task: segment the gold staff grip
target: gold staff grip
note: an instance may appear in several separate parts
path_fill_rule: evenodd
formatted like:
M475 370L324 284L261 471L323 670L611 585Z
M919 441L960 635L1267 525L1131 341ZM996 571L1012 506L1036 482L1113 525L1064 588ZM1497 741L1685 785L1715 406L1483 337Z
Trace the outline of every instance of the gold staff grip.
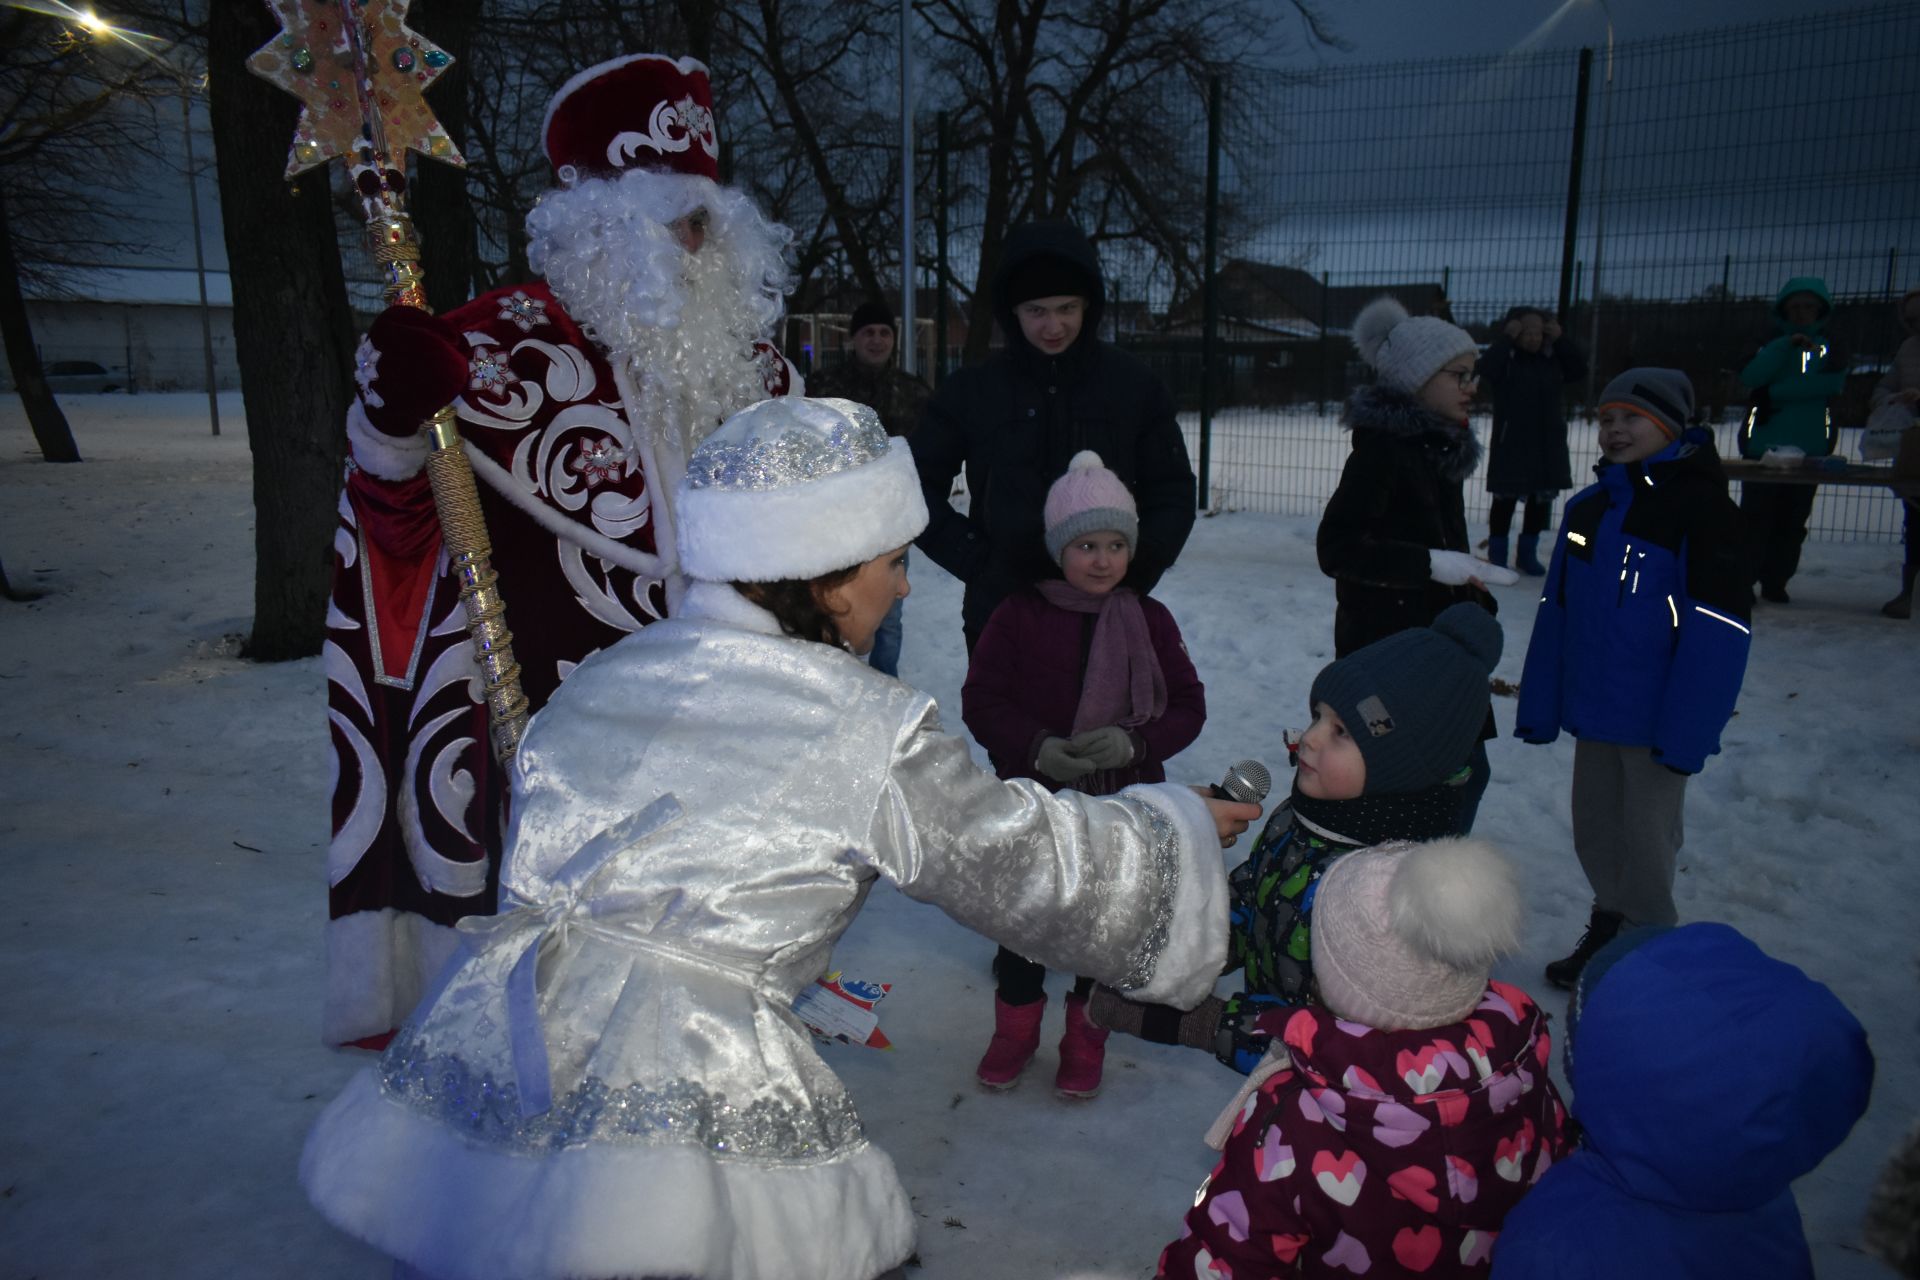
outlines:
M489 711L490 736L495 756L504 767L514 757L527 724L530 706L520 684L520 669L512 651L512 635L505 623L505 607L490 560L491 549L472 468L463 447L451 405L437 411L425 426L432 448L426 463L447 553L456 579L476 660L483 674ZM369 222L369 237L375 258L385 269L384 289L388 302L426 309L419 246L407 214L391 209Z
M490 735L496 756L504 766L515 755L529 716L529 704L520 686L520 669L512 653L512 635L505 623L505 607L490 560L491 551L472 468L466 457L450 406L436 413L426 428L433 446L426 463L447 551L465 613L477 663L482 669L490 715Z

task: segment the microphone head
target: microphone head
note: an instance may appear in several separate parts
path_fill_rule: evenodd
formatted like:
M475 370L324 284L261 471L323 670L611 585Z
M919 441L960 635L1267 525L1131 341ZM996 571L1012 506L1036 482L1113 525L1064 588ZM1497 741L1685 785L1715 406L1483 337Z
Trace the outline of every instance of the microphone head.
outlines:
M1242 803L1261 804L1271 789L1272 779L1268 768L1259 760L1247 759L1234 764L1227 772L1219 788L1231 799Z

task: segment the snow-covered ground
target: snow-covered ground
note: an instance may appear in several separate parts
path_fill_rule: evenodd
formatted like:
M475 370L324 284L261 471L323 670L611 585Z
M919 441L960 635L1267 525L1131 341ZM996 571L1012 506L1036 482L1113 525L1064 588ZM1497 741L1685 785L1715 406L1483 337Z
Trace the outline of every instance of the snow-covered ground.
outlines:
M0 1072L8 1098L0 1134L0 1277L385 1277L383 1260L329 1228L304 1202L294 1172L302 1137L317 1111L367 1058L319 1045L328 771L322 674L317 661L258 667L234 656L253 599L250 466L237 395L223 400L224 436L210 439L197 395L81 398L68 405L86 464L43 465L16 403L0 406L0 556L15 584L46 591L34 604L0 604L0 855L10 904L0 922ZM1874 1173L1920 1110L1915 911L1920 876L1920 628L1878 616L1898 566L1895 546L1812 543L1788 608L1761 606L1744 697L1720 755L1691 786L1679 897L1687 917L1725 919L1834 988L1868 1026L1880 1064L1872 1109L1845 1145L1797 1189L1825 1280L1890 1275L1859 1252L1859 1221ZM971 1078L991 1025L990 945L926 907L882 890L849 934L836 962L850 974L893 981L882 1022L896 1050L826 1049L916 1199L926 1280L1049 1280L1082 1271L1146 1277L1212 1159L1198 1137L1239 1081L1204 1054L1114 1039L1102 1096L1068 1104L1050 1092L1058 990L1040 1059L1015 1093L988 1095ZM1313 565L1312 519L1234 514L1203 520L1163 591L1210 689L1211 720L1174 775L1208 781L1245 755L1282 760L1281 729L1302 722L1310 678L1330 658L1332 590ZM1531 912L1524 952L1499 970L1563 1015L1565 999L1539 980L1540 965L1572 943L1586 916L1584 885L1569 845L1570 743L1534 748L1507 739L1492 745L1493 779L1479 827L1522 865ZM963 668L956 582L916 556L902 673L956 713ZM1509 649L1499 674L1516 680L1532 613L1530 587L1501 590Z

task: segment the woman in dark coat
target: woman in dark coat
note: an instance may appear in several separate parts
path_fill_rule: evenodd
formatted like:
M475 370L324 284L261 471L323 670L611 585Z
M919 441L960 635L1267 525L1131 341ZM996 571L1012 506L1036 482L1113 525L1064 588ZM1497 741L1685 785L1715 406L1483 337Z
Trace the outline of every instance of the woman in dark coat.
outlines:
M1537 553L1539 536L1552 526L1552 507L1558 493L1572 487L1563 399L1565 386L1587 375L1587 364L1581 352L1564 334L1558 322L1535 307L1515 307L1500 334L1479 358L1477 374L1490 393L1494 414L1486 485L1492 497L1488 559L1494 564L1506 566L1512 517L1517 503L1526 503L1514 567L1531 576L1545 573Z

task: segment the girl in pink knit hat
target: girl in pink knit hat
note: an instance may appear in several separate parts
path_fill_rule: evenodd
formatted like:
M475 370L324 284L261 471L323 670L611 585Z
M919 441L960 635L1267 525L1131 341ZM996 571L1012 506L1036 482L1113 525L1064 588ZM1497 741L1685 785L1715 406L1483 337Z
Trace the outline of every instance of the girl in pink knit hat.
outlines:
M1044 507L1045 547L1065 578L1043 580L1001 602L975 646L963 690L963 719L1002 779L1032 778L1055 790L1067 788L1094 795L1109 795L1133 784L1165 781L1164 761L1192 743L1205 723L1205 694L1173 617L1161 603L1122 586L1139 535L1136 502L1124 483L1092 451L1081 451L1050 490ZM983 1086L1011 1089L1037 1050L1046 1002L1044 967L1002 946L996 957L995 1033L976 1073ZM1100 1087L1106 1032L1086 1018L1091 979L1079 978L1066 1001L1067 1016L1055 1085L1065 1097L1093 1097Z

